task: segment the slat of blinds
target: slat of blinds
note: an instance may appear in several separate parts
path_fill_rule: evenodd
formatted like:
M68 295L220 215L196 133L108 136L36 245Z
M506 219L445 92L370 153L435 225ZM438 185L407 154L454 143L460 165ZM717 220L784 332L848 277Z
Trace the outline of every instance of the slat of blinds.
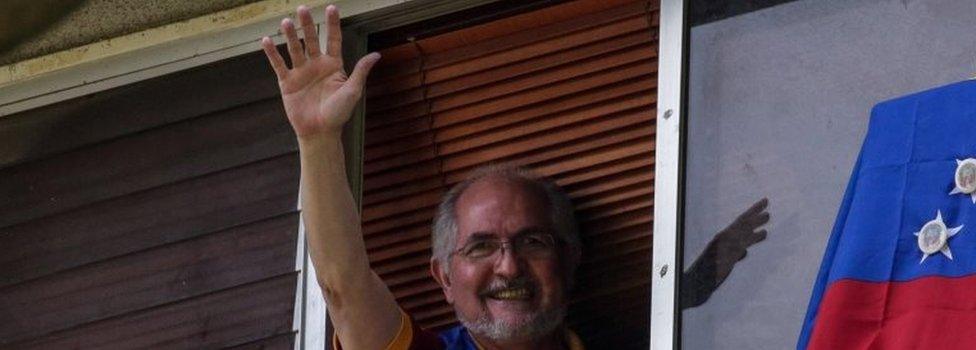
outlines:
M367 237L380 232L397 229L401 227L408 226L420 223L429 223L435 212L432 208L421 208L421 209L407 214L393 217L385 218L371 222L364 222L363 228L364 233Z
M489 162L509 162L529 166L563 186L573 200L586 246L584 259L578 274L578 283L593 290L574 294L572 307L603 298L625 298L614 305L618 308L645 304L649 286L651 229L653 216L656 85L656 39L657 3L635 2L571 17L514 33L482 37L478 40L429 38L418 42L426 54L422 73L417 48L411 44L383 51L385 59L375 73L388 76L371 81L367 90L367 121L365 146L363 223L367 250L373 268L388 285L402 306L424 327L443 327L455 322L453 309L445 302L439 286L429 277L430 221L443 193L479 165ZM573 321L588 327L593 320L605 317L589 307ZM627 319L629 330L646 327L646 319ZM598 6L598 1L571 2L573 7ZM613 334L585 328L587 332L605 337Z
M576 109L585 108L594 108L590 105L600 105L624 97L629 97L635 94L639 94L656 102L656 94L653 86L648 86L647 80L632 79L612 86L587 91L562 99L548 101L544 104L536 105L492 117L438 129L434 140L438 142L446 142L451 141L489 130L506 127L529 120L552 115L570 115L583 112Z
M438 289L427 292L416 294L399 299L401 304L414 309L418 309L434 307L444 304L443 293L438 287Z
M631 217L616 218L616 226L608 230L596 231L596 227L582 232L585 238L593 240L593 246L598 246L615 243L622 239L631 239L636 231L643 235L648 235L651 228L652 219L649 215L647 218L639 217L635 219ZM391 278L397 274L417 268L427 269L430 256L427 250L422 252L403 256L385 261L374 262L373 268L379 275L385 279ZM627 213L632 214L642 211L653 212L653 205L647 205L627 209L626 212L615 213L607 216L614 216ZM398 283L412 282L414 280L402 280Z
M528 163L534 163L558 157L558 155L543 153L526 154L526 152L556 145L567 140L580 139L608 133L617 129L631 131L637 129L647 129L643 132L653 132L653 123L647 118L653 111L646 108L626 111L623 113L590 120L543 133L545 137L538 135L529 135L489 148L479 148L469 151L441 158L438 165L445 172L463 169L479 164L485 159L522 158L528 159L533 155L535 160ZM431 170L427 167L414 166L393 172L381 173L365 178L364 182L367 191L373 191L390 186L399 186L428 177L439 174L435 169ZM643 124L644 128L635 128Z
M617 172L635 169L641 167L651 167L654 163L654 156L653 152L645 152L631 155L630 155L609 164L598 164L602 166L586 168L582 171L571 174L563 174L560 178L556 179L556 183L561 186L565 187L585 181L591 180L612 174Z
M611 128L599 128L610 123L598 123L594 126L580 127L574 130L569 136L561 133L552 133L544 137L531 138L512 146L496 147L478 152L478 157L467 157L458 161L462 165L452 164L453 159L449 157L444 159L444 169L453 170L480 164L477 160L490 155L498 157L517 154L552 145L546 143L555 143L573 139L573 136L579 137L577 131L601 132ZM614 148L592 151L587 154L571 153L558 154L564 160L538 167L539 173L548 176L558 172L568 171L589 166L596 159L617 158L649 149L650 145L645 142L633 142ZM364 207L363 212L363 220L367 223L424 207L436 204L441 196L439 192L427 192L420 197L414 196L409 197L409 205L402 200ZM638 115L631 120L620 118L622 126L639 125L642 117ZM589 192L579 192L580 197Z
M409 254L423 252L429 248L430 242L426 235L410 239L406 238L394 244L382 246L378 248L370 250L369 255L371 261L378 263L401 256ZM602 210L596 210L592 211L596 216L583 215L579 215L579 220L583 225L620 214L632 212L637 209L641 209L650 208L651 202L640 203L637 205L625 205L631 197L626 197L622 199L613 198L617 191L615 189L610 194L609 198L603 198L595 201L605 208ZM650 183L638 183L636 184L650 186ZM632 194L624 192L625 196Z
M594 34L593 41L578 49L569 49L558 51L530 60L477 72L428 85L425 90L429 97L437 97L465 89L470 89L485 84L512 78L582 60L602 54L640 45L646 45L656 40L645 34L649 27L643 22L634 27L633 22L629 22L625 25L602 27L600 31L587 34ZM561 40L557 43L572 42L567 40ZM428 74L427 79L432 79Z
M440 286L431 279L426 279L421 281L420 281L396 288L393 291L396 298L399 299L405 298L409 296L440 290Z
M433 145L438 142L447 143L448 139L438 140L431 132L427 132L420 135L392 140L387 144L370 147L366 147L366 161L368 165L378 161L383 162L389 162L392 164L386 164L370 165L371 171L382 170L376 167L381 166L387 168L394 166L400 166L407 165L414 162L432 159L436 156L437 149ZM467 136L481 132L486 131L486 129L468 129ZM375 173L367 173L368 178L374 177L379 174ZM539 118L528 118L521 121L524 122L532 120L537 120ZM653 115L653 107L646 112ZM495 127L501 127L510 126L511 124L506 125L498 125ZM503 115L491 116L488 118L502 117ZM542 118L549 118L557 114L553 114ZM406 157L402 160L396 160L400 157ZM514 114L520 111L513 111ZM558 101L552 101L554 104Z
M606 309L610 307L618 307L623 303L638 301L646 298L646 294L640 296L632 294L637 290L649 291L650 281L643 278L633 278L627 283L621 283L617 280L614 286L599 290L590 290L584 291L578 288L572 297L570 312L568 316L568 323L573 325L573 329L577 329L575 326L590 321L582 317L587 313L598 312ZM639 259L636 261L643 261L639 254L633 258Z
M392 217L380 219L376 221L366 223L365 227L365 231L368 236L374 236L384 232L389 232L396 235L402 234L407 231L420 235L420 231L417 230L425 229L430 224L428 219L433 213L435 203L428 203L428 206L424 207L420 210ZM623 178L622 186L639 182L642 180L650 182L653 178L653 174L646 174L636 179L631 179ZM584 195L593 192L585 187L581 187L579 194ZM635 169L630 169L629 172L646 172L649 170ZM582 185L567 186L568 189L582 186ZM605 179L592 180L602 183ZM419 206L404 205L410 208L415 208ZM371 245L371 240L367 240L367 246ZM634 148L641 148L639 144L636 146L630 146ZM607 179L618 178L608 176ZM615 180L615 184L622 180Z
M428 71L414 73L389 82L392 84L374 84L369 86L371 97L376 97L378 102L397 103L399 107L418 100L426 94L429 99L520 76L585 59L602 54L638 45L645 45L656 39L646 35L647 23L641 18L640 22L635 21L620 25L602 27L595 31L579 33L577 41L560 39L540 48L547 51L532 59L495 67L487 65L486 61L473 61L486 64L478 70L462 76L453 76L443 80L434 82ZM372 107L376 111L392 109L379 103ZM595 34L592 38L584 34ZM428 83L421 88L422 81ZM566 47L570 45L578 45L578 47ZM378 87L380 91L371 90Z
M430 225L426 221L420 224L404 227L399 230L385 234L381 233L371 235L369 240L366 242L368 251L373 251L377 248L406 241L428 237L430 236ZM644 169L637 169L643 172L647 172L649 168L653 163L641 158L639 158L626 163L622 163L623 166L616 166L609 169L623 172L636 169L634 165L648 167ZM590 211L598 213L599 207L594 208L598 203L592 205L588 205L584 203L578 203L577 207L580 216L586 216ZM653 182L648 183L638 184L637 190L631 190L638 194L653 193ZM601 174L609 179L616 173L610 172ZM554 178L558 184L563 177L563 174L559 174ZM435 189L436 193L440 194L443 190ZM620 197L626 199L626 197L622 196ZM591 169L591 167L585 169Z
M593 235L597 235L601 232L605 232L623 228L638 224L651 223L652 219L649 214L643 210L636 210L623 213L602 219L599 221L581 222L581 229L593 233Z
M551 100L533 106L523 106L519 109L502 114L458 125L438 128L434 141L443 142L463 137L482 130L487 130L566 111L570 111L586 105L616 98L633 93L642 92L656 97L653 84L648 84L647 80L640 77L635 77L612 85L581 91L575 94ZM429 132L428 127L432 120L424 117L389 126L370 130L370 134L378 141L369 141L368 146L382 142L377 140L388 140L417 133L416 131ZM367 173L376 171L370 168Z
M559 178L555 179L560 186L567 186L582 181L589 180L623 168L631 169L644 165L649 166L653 165L653 144L651 148L639 155L624 155L624 158L634 158L628 163L616 164L621 160L610 155L603 157L596 157L590 167L581 169L572 174L564 174L565 179ZM571 145L566 145L554 151L548 151L525 156L509 160L518 163L530 165L537 165L540 159L550 159L555 158L551 153L562 154L571 154L581 150L603 147L614 142L624 142L640 137L653 136L653 130L641 128L583 140L577 140ZM372 190L367 188L368 197L373 199L366 201L366 206L374 205L423 192L441 188L442 184L450 185L461 179L464 174L454 175L452 171L443 177L439 176L415 179L412 183ZM420 166L438 167L437 162ZM546 174L552 174L552 170L543 169Z
M388 188L381 191L372 191L368 197L364 196L363 200L364 206L369 206L393 200L420 192L432 190L441 188L442 184L441 177L431 177L417 180L408 186L403 186ZM427 166L426 162L425 164L418 164L418 166ZM436 166L436 162L431 162L432 166Z
M649 189L647 194L614 201L609 201L605 204L595 208L579 212L579 216L588 220L598 220L610 216L629 211L645 208L652 208L653 204L653 189ZM630 192L626 195L632 195Z
M653 211L653 205L646 205L634 208L625 212L613 215L606 221L614 225L604 228L598 221L593 228L583 224L583 232L586 239L594 241L587 247L594 249L620 243L632 239L635 230L643 231L643 236L647 236L653 219L649 213ZM430 257L427 251L424 251L385 261L375 261L374 268L379 267L378 273L385 279L405 271L413 271L417 268L425 268ZM597 257L586 255L583 263ZM417 281L409 280L402 280L398 283L411 283Z
M426 55L425 66L431 68L454 64L502 51L509 51L539 41L564 35L576 31L604 24L637 13L647 12L647 6L626 0L608 0L604 1L579 1L516 16L504 20L471 27L418 41L416 45L411 42L380 51L392 62L378 68L376 80L399 79L404 72L408 74L419 70L420 62L417 45L421 46ZM657 8L657 4L650 4L651 11Z
M654 193L653 181L641 181L630 186L615 188L614 190L584 199L577 199L576 204L577 215L582 218L593 219L595 215L601 215L606 214L606 207L610 204L614 204L618 206L622 206L636 198L645 198Z
M596 182L591 185L567 190L570 196L578 201L585 203L585 198L594 194L631 185L638 183L652 183L654 178L654 174L643 169L637 169L627 173L622 176L616 176L612 178L604 178L600 181ZM635 148L641 145L634 145ZM622 149L622 151L627 149Z
M430 254L419 254L412 256L408 256L396 261L384 263L376 263L371 265L372 269L381 277L386 276L402 271L406 268L422 266L427 267L430 259Z
M554 179L556 183L563 187L572 185L576 183L597 178L620 171L634 169L643 166L651 167L654 163L652 151L633 155L628 155L621 159L607 159L603 162L595 163L589 167L577 170L570 173L565 173ZM437 191L442 194L441 178L430 178L421 180L409 186L394 187L380 192L375 192L371 194L372 201L366 201L365 205L368 206L425 191Z
M546 176L552 176L564 167L575 168L581 168L589 164L600 164L625 157L636 152L654 151L653 137L654 131L651 125L640 125L643 127L636 127L631 131L619 131L611 135L607 135L603 140L608 143L619 140L620 142L585 152L569 153L578 157L563 157L559 162L546 164L537 164L534 161L544 154L531 155L534 157L525 157L533 161L529 164L534 164L537 172ZM642 136L636 139L629 139L635 135ZM527 159L520 159L521 163ZM607 153L601 153L604 149Z
M417 290L412 294L403 296L403 297L396 300L401 304L400 305L414 309L432 306L445 305L444 294L436 283L428 285L426 281L423 282L416 285L419 286L431 286L428 291L426 287Z
M409 297L416 294L439 289L436 284L426 285L427 287L408 289L399 289L399 287L430 281L427 262L429 258L429 251L421 250L424 259L408 259L418 265L412 265L399 260L383 261L377 261L376 264L395 265L396 269L390 269L381 276L392 289L400 291L397 297ZM592 236L605 240L610 238L618 239L611 242L616 246L623 241L623 245L632 244L638 241L632 236L616 237L637 230L643 233L636 238L650 237L647 232L651 229L650 220L621 227L620 229L607 232L599 232ZM614 254L625 254L632 251L625 249L605 248L606 244L589 247L586 252L587 255L598 255L604 260ZM648 205L639 206L635 211L652 211L652 206ZM585 264L591 261L584 261Z
M584 239L589 241L588 247L593 247L610 244L616 240L618 235L627 235L634 230L642 230L645 232L650 229L653 222L653 218L649 217L644 220L634 220L626 222L611 230L597 231L586 231L583 233ZM645 209L639 209L642 210L653 210L653 205Z
M448 110L435 116L433 127L442 127L457 123L470 121L482 116L509 111L513 109L546 100L564 96L591 88L606 86L634 77L648 75L656 72L657 66L655 61L648 60L635 62L587 75L571 77L559 83L513 95L506 96L481 103Z
M600 288L593 292L575 295L570 304L576 305L581 302L610 294L617 293L619 289L628 289L634 286L649 285L649 281L638 276L645 274L641 271L649 271L650 257L640 252L646 252L650 245L649 237L643 237L639 240L633 240L627 243L633 246L641 246L626 253L614 256L613 264L604 264L600 269L585 269L576 275L582 281L593 282L593 285L609 285L602 282L618 282L618 288ZM398 299L402 307L410 309L444 305L443 295L438 286L421 283L416 285L418 288L414 290L415 294L404 295ZM617 277L624 272L628 275L634 283L628 283L620 284Z
M647 86L646 80L632 80L605 88L585 90L565 98L547 101L534 106L528 106L512 112L472 122L445 127L436 129L432 142L444 142L451 141L485 131L508 126L533 119L566 113L581 113L575 109L582 107L603 102L607 103L623 96L635 94L656 100L656 96L653 92L653 86ZM429 127L432 123L431 118L420 118L382 128L373 129L369 132L377 140L395 140L399 138L416 137L416 134L433 132ZM367 144L368 149L376 145L381 141L373 141ZM367 173L374 173L378 169L367 169Z
M514 78L488 85L430 99L430 108L432 112L439 112L465 106L477 101L484 101L514 94L534 88L551 84L581 76L611 69L631 63L650 59L656 56L652 50L633 50L623 49L589 59L560 66L534 74ZM422 95L417 97L403 104L422 102Z
M430 201L422 210L407 213L403 215L381 220L369 225L368 239L366 244L370 252L388 245L419 239L426 239L429 234L430 215L434 212L437 201ZM653 194L653 174L626 177L616 180L608 178L607 181L620 186L620 188L610 188L611 191L626 191L636 186L640 188L635 192ZM590 212L603 219L601 207L613 202L605 198L595 197L591 198L583 197L578 197L577 202L592 203L587 207L595 207L588 211L581 210L580 219L585 222ZM640 173L648 173L650 168L634 170ZM626 200L631 193L624 193L621 200ZM413 224L395 225L395 223L412 223ZM381 232L377 227L387 230ZM590 190L586 188L588 195Z
M647 231L653 228L648 224L638 224L632 226L626 227L613 231L604 232L605 236L601 239L597 240L593 240L588 237L586 238L592 241L586 245L587 249L597 249L597 248L635 239L640 237L647 236Z
M595 259L585 259L582 266L584 267L580 273L579 279L584 280L590 279L605 275L610 266L620 266L620 263L615 265L607 263L609 260L614 259L634 253L645 251L651 247L651 238L649 234L638 238L606 246L594 247L586 252ZM641 256L640 260L650 262L650 256ZM629 259L624 262L632 262L638 259Z
M407 269L399 271L394 274L381 275L381 277L389 286L394 287L417 281L428 279L430 275L429 265L418 265L416 266L412 266Z
M536 45L529 45L513 49L504 49L504 47L518 42L507 38L496 43L487 43L483 45L487 47L497 45L502 50L497 53L487 56L483 56L476 60L471 60L437 68L436 56L428 67L436 67L427 71L428 81L435 82L455 76L460 76L474 72L486 66L490 67L503 65L510 62L516 62L533 58L546 51L556 48L561 48L575 44L569 42L576 40L583 36L590 35L601 37L607 37L630 30L638 30L648 26L649 22L647 18L643 16L643 11L635 11L631 8L622 7L615 10L632 11L630 15L639 15L635 17L624 17L616 22L604 24L593 32L562 36L556 41L546 42ZM583 22L590 21L592 18L582 18L572 22L571 26L581 27ZM547 36L548 31L531 33L535 35ZM508 45L502 43L512 41Z
M605 87L636 77L656 73L657 65L653 55L647 52L644 60L633 61L606 59L607 65L598 70L584 74L569 73L561 80L552 84L525 90L494 92L490 92L483 88L472 90L464 93L465 100L459 102L458 100L448 101L443 98L438 98L416 103L409 106L381 113L371 114L377 116L367 119L367 130L372 131L379 128L394 127L401 122L417 118L431 118L430 128L440 128L458 123L466 122L495 114L517 110L533 104L571 95L591 89ZM415 133L430 129L411 131ZM656 83L647 85L652 88Z
M570 128L565 128L561 131L531 135L513 144L495 146L464 154L459 157L447 156L442 158L443 164L431 164L432 167L442 167L443 171L455 171L467 168L476 162L471 162L471 157L476 158L483 153L502 154L518 154L528 149L548 146L546 145L538 146L539 136L556 134L561 137L565 136L564 142L571 142L613 129L599 129L602 127L615 124L627 126L643 122L643 117L638 113L621 117L617 119L582 127ZM401 202L417 196L427 198L430 194L421 194L424 190L440 185L440 181L429 180L424 181L423 173L418 174L421 178L403 179L396 179L394 175L401 175L397 172L386 173L388 179L396 181L395 186L388 187L388 191L413 195L409 197L399 196L396 200L379 203L374 202L368 206L372 208L400 207ZM600 155L585 157L574 152L565 152L563 156L571 155L580 156L580 160L575 161L576 167L585 166L589 160L600 164ZM630 152L630 148L602 155L607 161L619 158L621 153ZM551 172L550 168L565 168L568 161L564 161L548 165L540 171L547 173ZM367 209L363 219L370 221L377 215L373 209ZM419 183L404 183L409 180L423 181Z
M466 123L436 130L430 143L453 144L455 149L463 149L464 146L475 147L495 140L488 137L503 132L524 134L531 131L519 131L540 123L537 127L558 126L604 114L618 112L623 109L654 105L657 97L644 86L646 82L636 80L604 91L594 90L569 99L552 101L530 108L471 123ZM434 159L438 154L438 148L431 146L427 146L412 152L403 153L393 157L369 160L364 171L364 176L371 177L381 172ZM370 133L369 136L379 139L387 136L380 133ZM466 141L463 137L477 138L478 142ZM440 149L441 154L454 150Z
M652 105L656 102L654 96L640 93L629 95L622 99L592 105L585 109L540 120L527 124L518 124L503 128L485 131L479 134L464 138L441 143L439 153L443 156L474 149L499 142L533 134L548 132L561 127L568 127L574 124L607 116L612 116L631 111L641 114L650 111L646 107Z
M616 300L618 304L625 301L614 297L622 292L637 287L646 286L650 283L646 277L650 274L650 268L649 249L630 249L627 254L616 255L613 259L606 262L605 266L614 266L609 269L594 270L587 275L579 274L578 278L580 285L599 286L601 288L585 288L586 291L574 295L572 304L587 303L593 300ZM429 328L428 320L442 317L446 315L453 315L453 309L444 302L430 302L412 306L412 314L421 325ZM410 298L401 295L401 300ZM437 289L435 285L430 288Z
M398 301L404 308L415 309L428 307L445 302L444 301L443 294L439 290L431 292L424 293L409 297L404 298Z
M487 135L496 139L489 142L497 143L488 147L477 148L470 144L468 152L454 152L442 154L441 161L435 165L445 171L453 171L469 167L477 163L486 152L500 157L523 153L527 150L552 146L552 143L565 142L593 136L611 130L624 129L629 126L644 123L647 119L647 109L638 109L597 119L595 115L585 119L577 120L570 118L563 123L582 122L575 125L560 125L560 128L550 128L551 124L557 124L546 121L523 126L524 131L510 131L511 136L518 139L509 141L509 137L503 133ZM389 188L395 191L406 191L403 182L422 179L396 179L394 175L400 175L399 171L383 173L398 186ZM387 206L399 206L396 201L385 203L371 203L370 208L383 208ZM368 221L376 216L371 209L367 209L364 213L364 219ZM437 182L429 182L408 186L413 187L429 188ZM370 182L377 178L371 178L366 181ZM619 152L607 156L614 157ZM543 138L542 135L551 136Z
M370 113L378 113L421 101L425 96L432 98L453 94L491 83L516 81L522 77L536 77L543 79L557 69L546 69L568 65L586 64L589 57L604 53L624 51L640 52L642 50L622 50L626 48L648 42L652 39L645 34L621 43L607 40L618 37L648 29L648 20L638 12L633 17L601 27L529 46L470 61L462 65L453 65L417 73L422 79L406 80L416 84L408 90L382 95L374 95L376 102L366 110ZM510 60L509 57L518 55L532 57L525 60ZM559 52L571 48L576 55L565 54ZM512 62L520 62L515 65L506 65ZM427 83L421 88L421 80Z
M408 241L425 238L431 236L431 225L427 223L406 227L399 231L383 234L371 236L369 240L366 243L368 252L372 252L379 248Z

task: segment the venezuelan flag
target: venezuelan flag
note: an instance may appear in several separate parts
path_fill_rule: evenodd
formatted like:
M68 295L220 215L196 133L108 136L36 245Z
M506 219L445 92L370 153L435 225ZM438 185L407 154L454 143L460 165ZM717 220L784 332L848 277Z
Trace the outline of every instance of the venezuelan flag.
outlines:
M873 109L868 131L837 216L813 291L796 349L976 349L976 192L968 191L976 186L970 158L976 158L976 81L970 80L878 103Z

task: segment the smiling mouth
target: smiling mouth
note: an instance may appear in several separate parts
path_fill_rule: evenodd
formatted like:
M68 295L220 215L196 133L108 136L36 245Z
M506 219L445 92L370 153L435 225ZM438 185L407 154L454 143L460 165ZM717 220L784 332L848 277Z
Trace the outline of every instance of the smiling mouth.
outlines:
M489 293L485 296L491 299L500 300L528 300L532 298L532 292L530 289L523 287L517 288L509 288L497 290Z

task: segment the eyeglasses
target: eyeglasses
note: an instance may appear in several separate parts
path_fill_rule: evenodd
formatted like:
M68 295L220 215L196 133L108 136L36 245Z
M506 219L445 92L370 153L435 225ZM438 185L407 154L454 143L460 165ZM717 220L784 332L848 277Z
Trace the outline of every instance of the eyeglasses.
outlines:
M454 252L463 258L473 262L480 262L493 260L505 245L509 245L512 253L524 258L531 259L548 258L555 255L557 241L553 235L548 233L530 233L519 235L513 238L504 240L497 237L489 237L473 238L462 247Z

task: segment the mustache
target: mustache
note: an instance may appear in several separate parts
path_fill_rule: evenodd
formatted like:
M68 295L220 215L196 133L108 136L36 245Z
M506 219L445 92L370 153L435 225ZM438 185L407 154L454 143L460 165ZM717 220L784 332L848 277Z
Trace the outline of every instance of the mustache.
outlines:
M488 286L484 288L484 290L479 293L479 296L484 297L505 290L509 289L524 288L533 293L537 291L537 285L534 280L526 276L522 276L511 279L495 279L490 282Z

